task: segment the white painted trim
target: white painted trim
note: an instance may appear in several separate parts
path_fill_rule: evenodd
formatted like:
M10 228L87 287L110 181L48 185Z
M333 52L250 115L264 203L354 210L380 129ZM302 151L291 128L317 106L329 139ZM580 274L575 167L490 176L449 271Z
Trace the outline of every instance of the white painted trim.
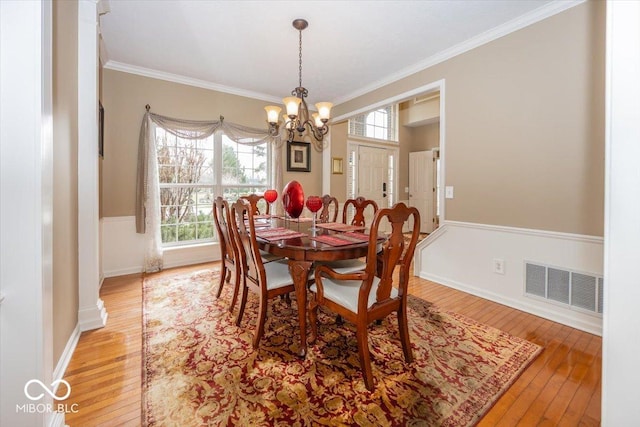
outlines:
M207 81L166 72L143 67L128 64L111 60L108 60L103 68L142 76L182 84L192 86L229 94L251 98L279 104L282 102L282 98L278 98L267 94L242 89L223 85Z
M332 164L332 154L331 137L328 133L325 138L327 143L322 153L322 195L327 194L331 194L331 186Z
M82 331L103 327L106 323L107 315L103 301L99 298L100 276L100 258L98 148L98 18L96 0L80 0L78 4L78 222L79 306L78 321Z
M52 218L53 202L52 69L53 11L51 2L42 0L26 2L0 2L0 266L0 291L5 297L1 307L0 328L0 426L36 426L47 425L54 415L50 413L17 412L16 405L29 403L23 392L26 381L34 379L50 384L53 367L53 331ZM46 405L54 403L51 397L46 394L37 403Z
M600 315L549 301L526 296L524 286L524 262L528 260L544 265L551 265L572 271L585 272L597 276L602 276L603 237L576 234L454 221L444 221L442 225L418 245L414 262L414 274L427 279L579 329L596 334L602 334L602 319ZM505 274L493 273L492 262L494 258L504 259Z
M65 414L60 412L53 412L51 415L50 420L48 426L51 427L65 427L66 425L65 418Z
M467 222L453 221L445 221L443 225L495 231L542 237L552 238L566 240L571 240L592 243L604 244L604 237L585 235L545 230L521 228L507 226L484 224Z
M53 381L59 380L63 379L66 371L70 362L79 340L81 334L79 324L77 324L71 334L63 351L53 372ZM59 384L53 389L57 390Z
M576 6L584 2L586 0L573 0L569 1L553 1L524 15L503 24L436 54L373 83L348 94L335 100L334 104L338 105L371 92L409 76L450 59L495 40Z
M444 86L444 78L410 90L394 96L385 99L370 105L340 115L331 119L331 123L337 123L348 119L351 117L371 111L381 107L411 99L417 95L423 94L427 92L436 91L439 89L442 91L441 86ZM442 94L441 96L441 104L442 102ZM442 114L442 107L441 112Z
M444 189L446 184L446 161L445 163L447 149L446 148L446 116L445 112L446 110L445 106L446 102L446 82L444 78L436 82L439 88L440 94L440 103L439 138L439 158L440 174L439 178L441 184L438 196L439 200L439 223L442 224L446 219L446 202Z
M422 258L420 255L423 249L427 247L433 243L443 235L447 231L447 227L444 226L444 224L440 224L438 228L437 228L424 239L419 242L416 247L414 254L414 271L418 272L422 271Z
M82 332L101 328L105 326L107 321L108 315L102 299L98 299L94 306L85 306L78 311L78 322L80 329Z
M640 294L638 279L640 228L637 221L640 216L640 199L637 195L640 184L637 161L640 156L640 80L640 1L607 1L606 6L606 35L605 144L605 205L604 228L605 241L604 256L604 308L602 354L602 426L621 426L635 424L640 417L640 388L636 386L640 381L640 373L637 368L637 361L640 348L638 333L640 326L640 312L638 305Z

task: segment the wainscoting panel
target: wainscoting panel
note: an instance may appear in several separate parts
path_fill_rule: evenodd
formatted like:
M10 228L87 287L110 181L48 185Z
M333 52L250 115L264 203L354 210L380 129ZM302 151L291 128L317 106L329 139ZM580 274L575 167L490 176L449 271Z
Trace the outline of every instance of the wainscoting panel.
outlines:
M142 271L144 256L144 236L136 233L135 222L135 216L123 216L119 217L104 217L101 219L102 235L102 240L101 244L102 250L102 265L104 277L111 277L128 274L139 273Z
M584 272L600 278L603 273L603 238L555 232L449 221L445 221L442 226L420 243L416 250L415 263L415 275L454 288L597 335L602 335L602 316L596 313L590 313L551 301L525 296L526 262L557 267L564 270ZM503 273L496 272L496 263L502 264Z
M111 277L142 272L144 257L144 236L136 233L135 224L135 216L124 216L120 217L105 217L101 219L102 245L102 258L101 262L104 277ZM185 247L165 249L164 254L164 267L169 268L219 260L220 256L219 246L216 242Z

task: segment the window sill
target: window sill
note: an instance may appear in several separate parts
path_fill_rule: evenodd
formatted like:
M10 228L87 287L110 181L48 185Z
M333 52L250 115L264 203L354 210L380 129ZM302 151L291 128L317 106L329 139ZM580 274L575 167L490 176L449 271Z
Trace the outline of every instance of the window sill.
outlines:
M217 242L207 242L205 243L196 243L188 245L173 246L169 246L163 247L163 252L174 252L184 250L202 249L218 247L219 243Z

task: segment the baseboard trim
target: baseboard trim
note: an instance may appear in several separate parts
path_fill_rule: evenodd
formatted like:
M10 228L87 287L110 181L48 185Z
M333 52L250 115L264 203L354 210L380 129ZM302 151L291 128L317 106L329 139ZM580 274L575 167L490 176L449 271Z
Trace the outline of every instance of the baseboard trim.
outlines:
M79 322L75 327L71 334L63 351L53 372L53 379L54 381L63 379L67 368L71 360L73 354L78 343L81 334Z
M221 258L213 256L209 256L205 257L190 259L187 261L168 262L164 264L164 269L192 265L217 261Z
M64 413L55 411L50 414L48 426L51 427L64 427L66 426L65 415Z
M104 306L103 300L97 299L95 307L80 309L78 312L78 323L80 332L102 328L106 325L108 315Z
M574 318L533 305L524 303L520 301L506 297L496 293L487 291L483 289L467 284L455 281L439 276L421 272L419 277L442 285L468 293L484 299L511 307L528 313L587 332L595 335L602 336L602 319L594 316L594 322L592 323Z
M104 277L107 278L120 276L132 274L138 274L142 273L142 266L135 266L133 267L115 270L107 271L104 272Z

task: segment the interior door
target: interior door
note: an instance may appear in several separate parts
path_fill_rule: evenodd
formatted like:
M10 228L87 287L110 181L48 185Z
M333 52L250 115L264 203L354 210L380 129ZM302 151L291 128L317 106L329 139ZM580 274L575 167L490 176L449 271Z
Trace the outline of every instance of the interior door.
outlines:
M430 233L435 229L435 199L436 195L435 184L435 172L433 150L409 153L409 204L417 208L420 213L420 218L421 222L420 227L420 232ZM410 228L414 225L410 223Z
M375 200L379 208L388 207L389 203L390 183L388 182L389 172L389 155L387 149L364 146L359 146L358 151L358 189L357 196L361 196L367 199ZM365 215L366 224L371 225L374 216L369 208Z

